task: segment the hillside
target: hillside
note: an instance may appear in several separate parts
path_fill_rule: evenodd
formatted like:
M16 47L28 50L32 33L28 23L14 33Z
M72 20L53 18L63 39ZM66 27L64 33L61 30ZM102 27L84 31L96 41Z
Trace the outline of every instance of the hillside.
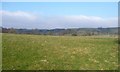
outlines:
M67 35L80 36L78 35L82 36L86 36L97 35L117 35L118 33L118 28L116 27L114 28L76 28L62 29L22 29L8 28L2 28L2 32L5 33L9 33L24 34L30 34L45 35L60 35L58 36L63 35Z
M13 34L4 34L3 32L2 39L2 62L2 69L5 70L116 70L118 67L118 47L117 38L112 37L96 36L75 36L77 37L71 36L48 36L39 35Z

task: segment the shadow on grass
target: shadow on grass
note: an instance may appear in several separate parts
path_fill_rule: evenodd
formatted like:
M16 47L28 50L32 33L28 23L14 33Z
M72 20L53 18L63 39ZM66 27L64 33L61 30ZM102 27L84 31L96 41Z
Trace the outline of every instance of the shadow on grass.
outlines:
M116 39L116 43L120 44L120 40L118 39L117 41Z

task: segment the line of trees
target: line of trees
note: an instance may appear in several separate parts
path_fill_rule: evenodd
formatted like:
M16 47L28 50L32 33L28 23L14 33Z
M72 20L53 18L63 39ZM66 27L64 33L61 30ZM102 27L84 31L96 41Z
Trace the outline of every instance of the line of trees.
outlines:
M80 35L85 36L100 35L117 35L118 33L118 28L83 28L69 29L50 29L52 30L44 29L22 29L8 28L0 28L3 30L0 32L4 33L8 33L21 34L30 34L45 35L60 35L58 36L63 35L79 36Z

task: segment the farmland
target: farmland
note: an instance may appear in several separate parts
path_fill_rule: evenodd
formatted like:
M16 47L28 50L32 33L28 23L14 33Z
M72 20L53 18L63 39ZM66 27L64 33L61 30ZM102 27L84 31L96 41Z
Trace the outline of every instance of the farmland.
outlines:
M2 64L3 70L113 70L117 69L118 59L118 49L117 38L113 37L105 36L53 36L45 35L47 36L41 35L35 35L17 34L3 34L2 37L2 51L3 55L2 60Z

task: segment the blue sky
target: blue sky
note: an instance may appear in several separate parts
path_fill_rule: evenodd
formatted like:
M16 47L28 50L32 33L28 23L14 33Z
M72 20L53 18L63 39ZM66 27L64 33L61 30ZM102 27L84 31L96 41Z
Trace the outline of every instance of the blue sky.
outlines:
M88 19L92 18L93 19L92 21L96 18L100 17L98 18L102 19L104 18L109 21L108 19L110 19L110 20L114 18L117 18L118 14L118 3L116 2L3 2L2 5L2 9L0 8L1 11L5 13L6 13L5 11L9 12L13 16L9 16L9 17L14 18L13 15L14 17L15 11L18 14L23 14L24 12L25 16L32 16L33 16L37 18L36 20L35 23L31 24L30 25L27 21L26 24L21 25L13 22L17 22L13 20L11 24L7 24L7 22L3 22L8 20L8 16L6 18L3 13L2 17L3 15L3 21L2 25L6 27L11 27L22 28L22 26L26 28L56 28L64 28L77 27L90 27L86 22L84 23L83 23L86 19L86 21L89 21ZM61 23L58 22L62 20L60 19L64 19L68 20L68 22L64 21L66 22L61 24L62 25L56 25ZM45 21L53 23L53 26L53 27L51 26L49 27L49 24L46 24L47 23L43 21ZM109 27L109 24L105 25L100 25L102 26ZM110 27L113 26L117 26L117 24L113 25L111 23ZM81 21L81 19L83 16L85 20L83 20ZM72 25L71 23L76 24L77 25ZM82 22L81 25L79 21L79 20ZM36 21L40 21L36 24L34 24L37 22ZM97 25L93 26L93 27L97 27ZM75 22L70 22L72 20L74 21ZM73 20L74 17L74 19L78 19L77 20ZM67 15L67 19L65 18ZM97 22L93 22L92 23L96 23ZM49 19L53 18L52 19L52 20ZM11 22L10 19L9 22ZM52 22L50 21L55 21L53 22ZM78 24L76 23L77 21L78 23ZM36 26L38 24L38 27ZM71 19L71 20L69 20L68 19ZM107 23L109 22L104 22ZM1 2L0 4L1 6ZM19 20L18 22L20 22ZM114 22L116 23L118 22ZM70 23L69 25L68 23ZM19 19L20 21L20 18ZM55 20L56 19L58 20ZM116 21L115 19L113 21L115 20ZM90 21L91 22L91 19ZM26 25L27 24L29 25ZM41 24L43 25L40 25ZM82 25L84 26L81 26ZM68 27L67 26L68 25Z
M90 2L92 3L88 2L7 2L3 3L3 10L14 11L25 11L32 12L41 13L39 14L43 13L49 15L81 15L79 14L86 15L100 16L103 17L115 17L117 16L118 6L116 2Z
M118 2L120 0L0 0L3 2Z

